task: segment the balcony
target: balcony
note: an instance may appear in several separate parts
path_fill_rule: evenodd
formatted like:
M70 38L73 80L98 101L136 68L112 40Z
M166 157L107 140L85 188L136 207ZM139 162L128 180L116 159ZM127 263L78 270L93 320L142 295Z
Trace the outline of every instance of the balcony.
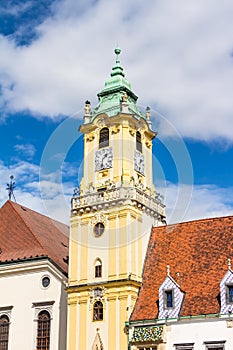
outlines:
M103 191L95 191L81 196L77 195L74 195L71 201L71 207L73 215L77 214L77 213L81 214L87 212L104 209L108 209L115 206L126 205L131 205L135 206L153 216L158 215L165 218L165 206L162 201L162 197L158 194L154 195L150 195L141 189L134 187L119 187L117 188L111 189Z

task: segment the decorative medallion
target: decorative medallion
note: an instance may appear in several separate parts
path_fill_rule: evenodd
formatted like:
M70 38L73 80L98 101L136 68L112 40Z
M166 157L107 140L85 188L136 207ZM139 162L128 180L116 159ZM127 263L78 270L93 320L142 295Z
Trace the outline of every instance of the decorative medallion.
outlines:
M108 221L108 219L106 215L102 212L98 212L93 218L91 222L92 226L94 226L98 223L100 222L103 223L104 226L106 226Z
M90 303L91 304L96 303L94 302L99 301L103 302L105 297L108 292L108 290L104 287L97 287L95 288L91 288L89 289Z

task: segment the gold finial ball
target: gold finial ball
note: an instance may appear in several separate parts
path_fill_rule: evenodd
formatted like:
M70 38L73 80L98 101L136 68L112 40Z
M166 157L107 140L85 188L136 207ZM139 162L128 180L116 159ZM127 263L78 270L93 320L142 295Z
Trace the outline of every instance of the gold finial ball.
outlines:
M121 52L121 50L118 46L116 49L115 47L115 51L114 49L116 55L119 55Z

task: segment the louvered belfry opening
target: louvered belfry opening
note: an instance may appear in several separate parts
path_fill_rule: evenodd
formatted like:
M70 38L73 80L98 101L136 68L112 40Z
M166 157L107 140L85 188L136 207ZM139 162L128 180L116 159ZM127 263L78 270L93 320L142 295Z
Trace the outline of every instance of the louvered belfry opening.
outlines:
M141 135L139 131L137 131L136 134L136 149L140 152L142 152L142 148Z
M100 130L99 139L99 148L108 147L109 145L109 129L106 127L105 127Z

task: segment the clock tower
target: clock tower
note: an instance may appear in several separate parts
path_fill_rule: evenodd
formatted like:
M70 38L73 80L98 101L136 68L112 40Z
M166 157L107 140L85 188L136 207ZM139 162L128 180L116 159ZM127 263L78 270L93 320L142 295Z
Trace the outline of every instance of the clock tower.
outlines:
M137 107L137 98L125 76L119 57L121 50L115 48L116 62L112 70L110 78L106 81L104 89L98 94L99 104L92 110L90 102L86 100L84 119L80 129L84 136L84 154L83 175L79 189L72 198L71 211L70 257L69 270L68 305L68 350L101 350L113 349L120 350L127 349L127 331L125 324L128 320L137 297L138 291L141 285L142 269L148 241L152 226L162 225L165 221L165 208L154 188L152 174L152 141L156 134L152 129L149 107L144 115Z

